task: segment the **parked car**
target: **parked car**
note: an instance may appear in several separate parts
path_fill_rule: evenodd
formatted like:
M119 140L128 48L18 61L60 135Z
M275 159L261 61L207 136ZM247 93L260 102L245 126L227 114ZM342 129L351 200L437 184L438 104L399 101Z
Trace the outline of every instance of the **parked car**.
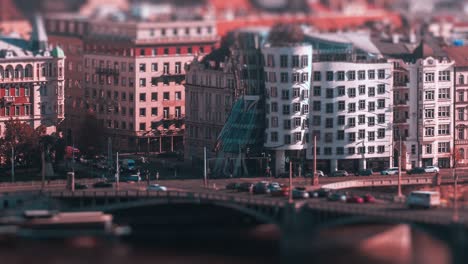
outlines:
M438 192L424 191L412 191L408 197L407 196L406 205L410 208L425 208L427 209L440 206L440 193Z
M240 184L235 182L232 182L228 184L227 183L226 188L228 190L237 190L239 188Z
M271 190L271 195L275 197L281 197L288 196L289 194L290 189L289 186L282 186L281 188L273 190L272 192Z
M366 170L362 170L358 171L357 175L355 176L372 176L373 174L373 170L371 169L364 169Z
M348 176L348 175L347 171L343 170L338 170L336 171L335 171L331 173L331 177L344 177Z
M282 188L280 184L276 182L272 182L268 184L267 188L269 189L269 193L270 193L275 190L277 190Z
M337 201L346 202L347 198L346 195L339 193L331 193L327 198L327 200L332 201Z
M355 195L352 196L347 198L346 201L348 203L356 203L360 204L364 203L364 199L362 197Z
M99 181L101 182L97 182L93 184L93 188L109 188L113 187L113 184L111 182L105 181Z
M269 188L268 190L268 185L269 183L265 181L263 181L256 183L253 187L253 193L256 194L266 194L270 192Z
M167 191L167 188L164 186L162 186L158 184L152 184L148 186L146 190L149 191Z
M439 173L440 169L439 171L439 167L435 166L427 166L425 167L424 168L425 172L430 173Z
M408 176L409 175L420 174L425 174L426 172L426 170L425 169L420 167L415 167L417 168L412 168L411 170L407 171Z
M297 187L293 189L292 194L293 198L296 199L304 199L309 198L309 194L304 187Z
M88 185L79 183L75 183L75 190L77 190L88 189Z
M369 194L367 194L363 196L362 197L365 203L375 203L376 200L375 197Z
M332 189L326 189L322 188L320 189L315 191L311 191L309 192L309 196L315 198L321 198L328 197L329 194L330 196L331 190Z
M382 176L383 175L394 175L398 174L398 172L399 168L397 167L393 167L385 169L380 172Z
M244 182L239 185L238 191L245 192L250 192L252 190L253 186L253 184L248 182Z

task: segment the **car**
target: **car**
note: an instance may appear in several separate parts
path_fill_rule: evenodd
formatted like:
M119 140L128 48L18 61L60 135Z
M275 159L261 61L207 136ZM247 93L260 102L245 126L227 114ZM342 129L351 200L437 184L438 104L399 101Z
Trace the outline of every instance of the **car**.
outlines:
M79 183L75 183L75 187L74 185L75 190L79 190L88 189L88 185Z
M352 196L347 198L346 201L348 203L356 203L360 204L364 203L364 199L362 197L355 195Z
M428 166L424 167L425 172L430 173L439 173L440 170L439 169L437 166Z
M152 184L148 186L146 190L149 191L167 191L167 187L159 185L160 184Z
M293 198L296 199L304 199L309 198L309 194L304 187L297 187L293 189L292 194Z
M414 167L416 168L413 168L407 172L408 175L421 174L425 174L426 172L427 171L423 168L419 167Z
M228 184L227 183L226 188L228 190L237 190L239 188L240 184L235 182L232 182Z
M269 183L267 187L269 189L269 193L270 192L274 190L281 189L281 185L279 183L275 182L270 182L272 183Z
M253 188L254 185L253 184L248 182L244 182L239 185L238 191L243 192L250 192Z
M274 190L270 192L271 195L275 197L284 197L289 195L290 188L288 187L290 186L282 186L281 188L277 189Z
M331 189L326 189L322 188L320 189L315 191L311 191L309 192L309 196L315 198L320 198L329 197L327 196L331 193Z
M363 196L362 197L365 203L375 203L376 201L375 197L369 194L367 194Z
M343 170L338 170L336 171L335 171L331 173L331 177L344 177L348 176L348 175L347 171Z
M317 176L320 177L326 177L326 176L323 171L319 170L317 170L316 173ZM311 172L307 173L305 175L306 178L312 178L313 173Z
M337 201L346 202L347 198L346 195L339 193L330 193L330 194L327 198L328 201Z
M270 192L269 188L268 190L268 184L270 183L263 181L256 183L253 187L253 193L256 194L266 194Z
M382 176L383 175L397 175L399 170L399 168L397 167L393 167L385 169L380 172Z
M131 183L135 182L139 182L141 181L141 177L137 174L133 174L135 175L125 176L127 177L122 177L121 181L123 182L127 182Z
M406 204L410 209L417 208L423 208L427 209L434 208L440 206L441 203L440 198L440 194L439 192L431 191L412 191L406 200Z
M99 181L101 182L97 182L93 184L93 188L108 188L113 187L113 184L111 182L105 181Z
M364 169L366 170L362 170L358 171L357 176L372 176L373 174L373 170L371 169Z

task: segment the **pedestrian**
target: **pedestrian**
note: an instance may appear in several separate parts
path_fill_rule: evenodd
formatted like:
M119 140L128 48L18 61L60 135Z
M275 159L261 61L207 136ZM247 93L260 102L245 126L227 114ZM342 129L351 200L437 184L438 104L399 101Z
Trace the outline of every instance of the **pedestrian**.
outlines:
M156 175L156 180L159 181L159 172L157 172Z

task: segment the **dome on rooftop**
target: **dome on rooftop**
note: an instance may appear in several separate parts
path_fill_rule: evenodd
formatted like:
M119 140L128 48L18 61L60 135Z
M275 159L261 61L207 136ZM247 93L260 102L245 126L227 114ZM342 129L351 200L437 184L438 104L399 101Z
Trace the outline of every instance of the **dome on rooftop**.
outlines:
M58 58L64 58L65 56L63 49L62 49L58 46L56 46L56 47L52 49L51 54L53 57Z

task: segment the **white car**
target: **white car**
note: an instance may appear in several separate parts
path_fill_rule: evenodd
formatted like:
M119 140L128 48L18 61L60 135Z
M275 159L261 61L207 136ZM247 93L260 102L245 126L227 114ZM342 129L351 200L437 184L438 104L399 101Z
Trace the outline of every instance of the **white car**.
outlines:
M381 170L381 175L394 175L398 174L398 172L399 168L397 167L393 167L386 169L382 171Z
M164 186L162 186L158 184L152 184L147 187L147 191L167 191L167 188Z
M439 168L436 166L428 166L424 167L425 172L430 173L437 173L439 172Z

